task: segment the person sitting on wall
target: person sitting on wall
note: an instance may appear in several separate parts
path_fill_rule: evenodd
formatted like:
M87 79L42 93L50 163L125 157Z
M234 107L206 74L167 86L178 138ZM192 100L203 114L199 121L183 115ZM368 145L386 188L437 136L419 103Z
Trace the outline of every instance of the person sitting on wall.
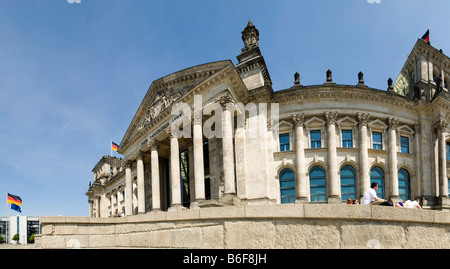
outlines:
M362 201L362 205L378 205L385 201L384 199L377 197L377 196L376 192L378 188L378 184L375 182L374 181L371 185L371 188L364 193Z

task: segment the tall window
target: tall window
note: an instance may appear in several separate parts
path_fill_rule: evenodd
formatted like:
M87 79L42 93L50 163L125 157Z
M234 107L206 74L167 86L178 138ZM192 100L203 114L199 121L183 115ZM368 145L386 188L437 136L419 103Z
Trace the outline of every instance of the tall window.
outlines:
M382 133L378 132L373 132L372 135L373 145L373 149L380 149L381 151L382 147Z
M311 148L321 148L321 131L319 130L311 130L310 133L311 144Z
M356 189L355 184L356 174L354 169L350 166L343 166L340 171L341 188L341 192L342 200L347 200L348 198L355 199L356 197Z
M287 203L294 203L295 201L295 179L294 172L290 169L285 169L283 170L282 170L279 176L280 182L280 194L281 202L282 204Z
M408 172L404 169L400 169L398 173L398 180L399 192L399 196L403 201L410 200L410 176Z
M325 172L323 168L319 166L314 166L316 167L311 168L309 175L310 179L310 190L311 202L317 202L326 201L326 185Z
M290 149L289 133L284 133L286 134L280 134L279 137L280 147L280 151L289 151Z
M446 156L447 160L450 160L450 144L448 141L446 144Z
M342 146L347 148L351 148L353 147L352 142L352 130L342 130Z
M400 139L401 152L404 153L409 153L409 138L407 137L401 136Z
M384 200L384 182L385 182L384 178L384 174L383 170L379 167L373 167L370 171L370 182L371 184L374 182L378 183L378 189L376 193L379 198L383 198Z

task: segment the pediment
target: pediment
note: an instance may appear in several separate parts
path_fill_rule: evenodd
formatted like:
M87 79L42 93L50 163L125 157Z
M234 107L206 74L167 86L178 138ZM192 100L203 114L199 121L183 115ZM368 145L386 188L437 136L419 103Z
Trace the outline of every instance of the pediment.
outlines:
M281 120L278 125L278 129L283 130L292 129L294 126L294 124L284 120Z
M315 116L312 117L312 118L304 122L305 126L310 127L315 127L324 126L326 123L326 121L322 119Z
M401 126L400 126L397 128L399 133L406 133L411 135L415 133L415 131L407 125L403 125Z
M178 102L197 89L201 88L208 90L212 77L216 80L217 75L223 79L222 72L230 69L230 67L234 68L230 60L213 62L185 69L159 79L152 82L128 129L123 138L119 149L119 153L123 154L127 145L134 143L137 138L144 135L151 126L160 122L170 115L172 105ZM239 78L238 74L235 75Z
M382 129L384 130L388 128L388 126L382 121L378 119L376 119L368 123L369 127L377 129Z
M353 127L358 125L358 122L352 118L348 116L346 116L342 118L337 121L337 125L342 126L351 126Z

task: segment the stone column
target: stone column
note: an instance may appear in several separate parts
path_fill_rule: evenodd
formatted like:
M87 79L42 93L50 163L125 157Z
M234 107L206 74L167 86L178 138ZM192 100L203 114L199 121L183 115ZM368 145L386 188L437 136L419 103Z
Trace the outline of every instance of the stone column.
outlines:
M126 161L125 166L125 215L133 215L132 204L132 187L131 168L131 163L130 161Z
M89 217L93 217L93 200L88 200L89 206Z
M336 128L337 112L326 112L325 117L327 121L328 147L328 172L329 188L329 192L328 203L341 203L339 180L338 174L337 153L336 146L337 148L336 137Z
M232 100L230 96L226 96L222 101L223 112L222 117L222 129L223 131L222 136L223 158L224 180L224 195L235 195L236 191L235 183L234 170L234 161L233 138L233 125L233 116L230 110L226 108L227 104L231 104Z
M397 146L396 142L397 136L397 126L400 120L392 118L389 118L388 120L389 144L389 161L390 183L390 198L394 200L394 201L399 200L398 177L398 171L397 166L398 162L397 157Z
M152 195L152 210L155 211L160 211L161 209L160 194L160 185L159 166L158 145L156 141L153 141L151 145L150 144L151 158L151 173Z
M448 198L448 183L447 172L446 161L447 163L446 154L446 141L445 137L446 133L446 128L448 124L445 120L439 119L435 126L438 136L438 156L439 164L438 162L439 168L439 197Z
M136 155L137 165L137 186L138 210L138 214L144 214L145 212L145 192L144 171L144 165L143 161L144 157L144 153L139 151Z
M370 178L369 161L368 156L369 140L367 128L368 120L370 116L368 114L358 113L357 117L359 121L359 140L360 172L361 185L360 196L362 197L365 191L370 188Z
M179 146L178 139L175 135L171 133L170 138L170 164L171 186L171 210L175 210L181 207L181 186L180 169L179 150Z
M306 172L306 168L304 148L304 114L298 115L293 115L293 119L295 126L295 143L296 165L296 180L295 184L296 184L295 188L296 192L296 203L302 203L308 201L308 196Z
M195 190L195 202L197 202L205 200L205 182L204 169L203 146L202 123L202 115L194 115L193 136L194 170Z

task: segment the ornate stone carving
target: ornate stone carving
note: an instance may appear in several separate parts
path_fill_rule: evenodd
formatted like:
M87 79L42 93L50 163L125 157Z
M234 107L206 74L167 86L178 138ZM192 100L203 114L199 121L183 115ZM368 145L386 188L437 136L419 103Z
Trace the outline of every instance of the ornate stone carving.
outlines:
M337 112L325 112L325 117L328 124L336 124L337 116Z
M329 68L326 73L326 82L332 82L332 72Z
M358 84L364 84L364 74L360 71L358 74Z
M259 37L259 32L250 20L249 21L247 26L242 33L242 38L245 47L241 50L244 52L256 47L258 47Z
M303 126L304 122L304 114L296 114L292 115L292 116L295 127L299 126Z
M156 150L158 150L159 144L160 143L156 140L155 139L148 141L147 144L149 147L151 151Z
M393 91L394 87L393 89L393 82L392 78L390 78L387 80L388 86L388 91Z
M435 124L434 126L438 132L440 132L445 131L445 130L448 125L447 121L443 120L445 119L440 118Z
M294 85L300 85L300 76L298 72L297 71L294 75Z
M388 125L390 129L394 129L396 130L398 126L399 120L391 117L389 117L388 120Z
M370 118L370 114L366 113L357 113L357 117L360 125L362 125L367 126L369 118Z
M227 104L234 104L234 101L232 97L228 92L227 94L223 95L219 98L215 100L215 101L221 105L223 109L226 109Z

